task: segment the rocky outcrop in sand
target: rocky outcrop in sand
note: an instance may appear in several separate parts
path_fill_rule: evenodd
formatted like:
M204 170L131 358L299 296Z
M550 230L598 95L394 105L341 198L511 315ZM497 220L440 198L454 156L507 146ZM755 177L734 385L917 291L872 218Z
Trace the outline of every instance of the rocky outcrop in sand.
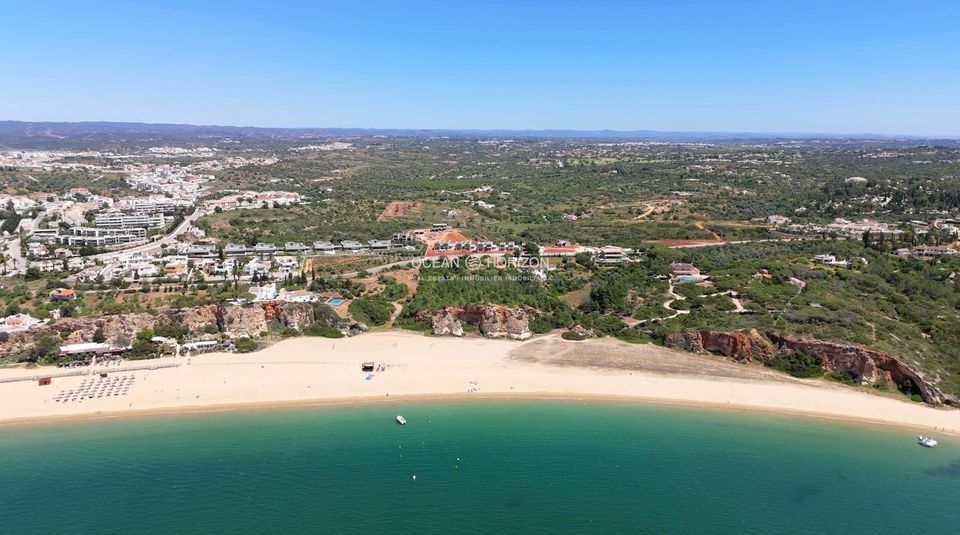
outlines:
M506 338L522 340L532 336L529 326L529 315L534 313L533 309L498 307L485 307L479 326L480 333L492 338Z
M417 317L420 321L430 321L434 334L441 335L464 336L463 323L475 326L482 335L492 338L506 338L518 340L523 340L532 336L529 324L530 317L538 315L538 311L529 307L519 308L514 308L497 305L467 305L455 307L445 307L433 312L420 312Z
M922 373L890 354L869 349L863 346L825 341L812 338L795 337L771 332L763 334L753 330L749 332L698 331L668 334L664 341L665 346L696 352L709 352L723 355L742 361L766 361L780 354L792 351L819 357L828 371L850 373L864 385L890 384L907 385L910 390L917 392L926 403L957 405L958 399L939 390L934 382L927 379Z
M579 324L576 324L567 331L576 339L582 339L593 338L596 336L594 331L592 329L588 329Z
M434 334L442 336L455 336L459 337L464 335L463 325L457 311L450 309L441 309L430 317L431 325Z

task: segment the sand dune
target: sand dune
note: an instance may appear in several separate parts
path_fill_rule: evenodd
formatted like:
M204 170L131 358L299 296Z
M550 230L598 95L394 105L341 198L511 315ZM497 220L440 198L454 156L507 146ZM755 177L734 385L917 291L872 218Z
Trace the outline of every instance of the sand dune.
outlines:
M178 359L169 358L125 364L181 364L173 367L124 373L110 367L108 377L131 374L136 378L126 395L61 402L54 401L55 396L99 376L55 378L50 386L38 386L35 381L0 383L0 422L221 408L229 406L348 401L381 401L403 397L504 396L629 398L666 402L742 408L937 429L960 434L960 410L943 410L818 381L801 381L755 366L737 364L718 357L693 355L650 345L631 345L610 339L570 343L552 335L520 343L476 338L459 339L427 337L410 332L377 332L346 339L300 338L285 340L262 351L246 355L218 353ZM29 377L58 370L0 369L0 378ZM370 360L387 368L369 375L361 372L359 363Z

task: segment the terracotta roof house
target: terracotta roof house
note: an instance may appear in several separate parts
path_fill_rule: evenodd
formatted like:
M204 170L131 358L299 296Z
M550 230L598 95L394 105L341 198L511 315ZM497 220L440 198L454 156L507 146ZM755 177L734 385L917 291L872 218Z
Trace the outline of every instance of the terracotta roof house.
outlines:
M72 289L66 288L57 288L50 292L49 296L51 300L58 301L68 301L76 299L76 291Z
M700 275L700 270L691 264L687 263L671 263L672 276L696 276Z

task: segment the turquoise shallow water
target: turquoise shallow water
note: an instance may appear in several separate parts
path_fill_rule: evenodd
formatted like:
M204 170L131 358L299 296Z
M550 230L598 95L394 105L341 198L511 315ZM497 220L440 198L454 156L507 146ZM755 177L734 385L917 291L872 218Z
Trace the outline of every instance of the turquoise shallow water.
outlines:
M563 533L586 532L655 533L956 533L960 525L960 443L945 440L933 451L918 447L912 432L765 415L633 404L523 401L487 401L369 405L187 415L0 427L0 533L321 533ZM398 412L410 421L404 428L393 422Z

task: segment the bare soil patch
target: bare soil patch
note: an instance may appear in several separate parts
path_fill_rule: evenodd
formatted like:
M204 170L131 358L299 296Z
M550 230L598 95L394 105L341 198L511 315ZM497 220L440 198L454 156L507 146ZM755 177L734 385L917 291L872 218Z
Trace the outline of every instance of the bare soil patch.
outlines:
M418 201L393 201L389 203L378 217L378 221L383 221L388 219L405 217L422 212L424 205Z

